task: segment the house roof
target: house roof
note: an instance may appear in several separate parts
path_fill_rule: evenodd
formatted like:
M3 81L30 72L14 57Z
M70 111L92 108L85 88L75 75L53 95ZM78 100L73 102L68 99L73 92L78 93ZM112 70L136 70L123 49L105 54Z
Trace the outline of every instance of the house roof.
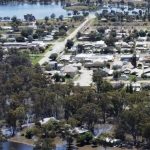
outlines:
M65 66L61 69L66 73L73 73L78 71L77 67L75 67L71 64Z
M71 56L72 55L63 55L60 60L64 61L63 60L69 61Z

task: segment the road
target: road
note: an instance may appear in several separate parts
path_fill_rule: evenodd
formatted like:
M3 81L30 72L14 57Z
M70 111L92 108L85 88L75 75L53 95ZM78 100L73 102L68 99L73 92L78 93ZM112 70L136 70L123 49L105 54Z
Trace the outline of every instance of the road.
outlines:
M80 26L76 28L71 34L66 37L64 41L60 42L55 42L51 51L48 51L44 56L39 62L40 65L44 64L44 63L49 61L49 57L52 53L56 53L58 54L64 50L67 40L75 38L75 37L80 30L92 19L95 18L95 15L89 15L82 24L78 25Z

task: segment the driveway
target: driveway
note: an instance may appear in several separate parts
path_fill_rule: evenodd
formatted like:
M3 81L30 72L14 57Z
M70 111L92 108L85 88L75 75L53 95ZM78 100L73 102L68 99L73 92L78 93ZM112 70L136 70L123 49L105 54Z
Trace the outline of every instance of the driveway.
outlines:
M80 73L81 73L79 77L79 78L74 81L74 85L86 86L90 86L92 83L93 70L88 70L84 68L81 70L80 69Z

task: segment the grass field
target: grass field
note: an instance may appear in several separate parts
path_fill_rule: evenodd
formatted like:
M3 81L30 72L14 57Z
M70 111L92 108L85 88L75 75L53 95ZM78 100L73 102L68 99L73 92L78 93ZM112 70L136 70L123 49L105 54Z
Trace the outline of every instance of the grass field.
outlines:
M45 51L44 53L36 54L29 54L30 58L31 61L34 66L36 64L44 57L45 53L46 53L51 50L51 44Z
M69 7L65 7L66 10L74 10L81 11L86 10L84 11L91 10L95 10L99 8L96 6L71 6Z

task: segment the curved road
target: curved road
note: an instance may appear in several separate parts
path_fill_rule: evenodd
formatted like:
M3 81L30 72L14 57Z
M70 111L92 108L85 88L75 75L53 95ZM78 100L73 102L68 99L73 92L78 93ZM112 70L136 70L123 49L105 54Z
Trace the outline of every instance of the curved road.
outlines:
M87 23L88 22L92 19L96 17L95 15L89 15L84 22L80 25L78 26L80 27L78 27L68 36L66 38L63 42L56 42L53 47L52 50L47 52L44 56L39 62L40 65L44 64L44 63L49 61L49 56L53 53L57 53L58 54L64 50L65 48L66 43L68 39L73 39L77 34Z

